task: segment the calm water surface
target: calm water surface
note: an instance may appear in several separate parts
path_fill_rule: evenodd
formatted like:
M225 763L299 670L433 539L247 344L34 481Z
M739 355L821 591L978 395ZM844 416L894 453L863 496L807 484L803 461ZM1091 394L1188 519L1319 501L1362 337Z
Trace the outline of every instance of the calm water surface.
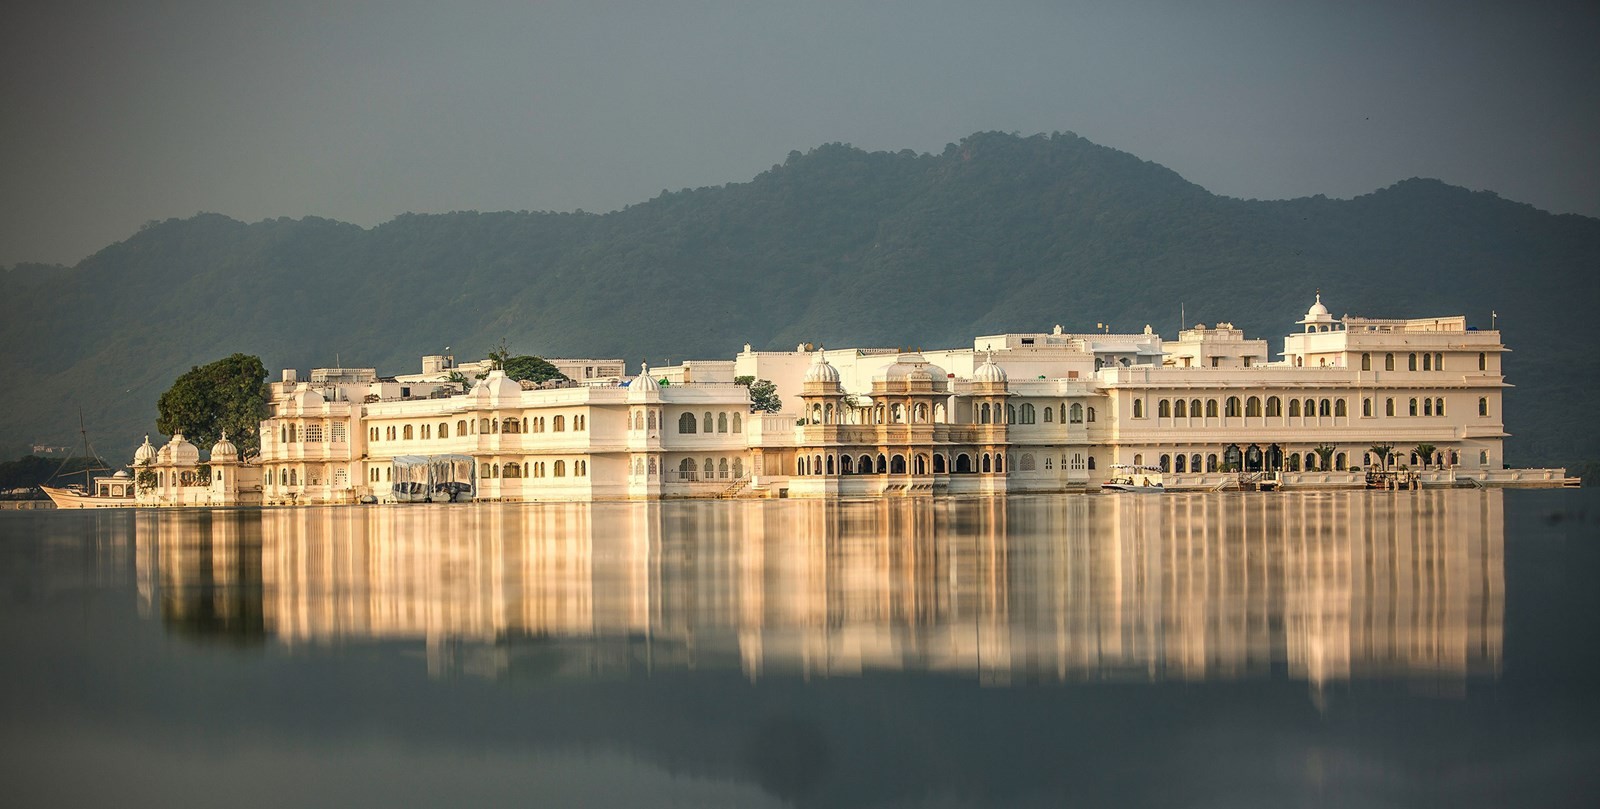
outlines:
M933 806L1593 806L1600 796L1600 497L1590 491L1087 495L903 502L679 502L652 504L430 506L177 512L0 512L0 773L8 806Z

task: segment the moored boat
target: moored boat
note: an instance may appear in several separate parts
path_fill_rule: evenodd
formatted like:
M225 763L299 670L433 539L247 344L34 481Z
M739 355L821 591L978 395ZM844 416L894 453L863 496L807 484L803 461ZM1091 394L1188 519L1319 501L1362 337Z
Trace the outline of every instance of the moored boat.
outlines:
M1112 476L1100 486L1103 491L1115 491L1157 493L1166 491L1162 476L1162 471L1159 467L1119 464L1112 467Z
M111 476L97 478L93 481L95 488L92 494L80 485L57 487L43 485L39 486L59 509L128 508L138 506L135 495L135 480L123 469Z

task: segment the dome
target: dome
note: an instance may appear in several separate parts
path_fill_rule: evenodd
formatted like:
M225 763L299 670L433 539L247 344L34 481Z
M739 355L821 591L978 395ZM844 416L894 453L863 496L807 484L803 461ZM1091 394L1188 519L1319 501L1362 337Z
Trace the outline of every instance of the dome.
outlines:
M133 460L133 464L137 466L149 465L155 462L157 457L157 449L150 443L148 433L143 444L137 448Z
M123 470L119 470L111 476L115 479L128 479L131 477L128 471L124 469Z
M1329 322L1332 320L1330 312L1322 303L1320 299L1320 291L1319 291L1313 304L1308 310L1302 323L1319 322L1317 323Z
M238 460L238 448L227 439L226 431L212 447L210 457L212 462L232 462Z
M903 352L897 357L897 361L885 369L880 378L883 382L909 384L915 382L930 382L937 386L943 384L947 374L943 369L930 363L919 352Z
M818 382L828 384L839 384L842 379L837 369L826 361L822 351L818 350L813 355L813 360L804 377L804 383Z
M653 378L649 371L648 363L642 363L640 372L629 384L628 399L636 401L645 399L653 394L659 394L660 386L659 382Z
M980 383L1006 383L1007 375L1003 369L992 361L992 354L986 354L986 359L974 372L973 381Z
M199 461L199 449L184 438L183 434L179 432L173 436L170 442L161 448L160 455L164 456L166 461L175 465L197 465Z
M503 370L496 369L488 372L485 377L476 384L472 391L473 395L482 397L505 398L512 398L520 395L523 389L519 382L508 377Z

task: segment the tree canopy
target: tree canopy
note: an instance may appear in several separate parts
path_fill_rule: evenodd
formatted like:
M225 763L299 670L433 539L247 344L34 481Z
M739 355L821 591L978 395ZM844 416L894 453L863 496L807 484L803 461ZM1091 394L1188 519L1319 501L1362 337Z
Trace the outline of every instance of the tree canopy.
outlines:
M243 454L259 448L259 424L267 415L266 370L259 357L236 353L203 366L197 366L177 378L173 384L158 400L157 429L167 436L182 432L197 447L207 448L225 432Z
M747 375L735 377L735 383L748 387L752 412L780 412L783 407L781 398L777 392L776 385L769 380L759 379Z
M508 378L519 381L528 381L539 383L551 380L568 380L569 378L551 363L541 357L529 355L511 355L503 338L498 347L490 351L488 357L493 367L504 371Z

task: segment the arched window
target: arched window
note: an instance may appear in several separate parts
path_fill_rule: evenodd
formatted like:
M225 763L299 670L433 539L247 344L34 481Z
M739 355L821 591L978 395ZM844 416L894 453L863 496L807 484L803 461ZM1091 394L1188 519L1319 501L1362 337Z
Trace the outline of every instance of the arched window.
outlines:
M1250 396L1246 401L1245 415L1248 417L1261 417L1262 414L1261 399L1255 396Z
M1423 415L1432 417L1433 413L1432 399L1428 398L1424 398L1422 402L1423 406Z
M878 454L876 460L876 474L885 474L887 470L887 460L884 454Z
M680 461L679 470L679 476L680 480L691 481L695 479L696 475L695 463L692 459L686 458ZM797 466L796 473L804 475L803 459L797 459Z
M1173 460L1173 471L1180 473L1187 471L1187 461L1186 456L1182 454L1177 454Z
M1164 454L1160 456L1159 463L1159 467L1163 473L1170 472L1172 464L1171 456Z
M552 432L564 432L566 427L566 420L564 415L555 415L552 420Z
M1025 424L1035 424L1035 406L1029 403L1025 403L1021 406L1020 413L1020 423Z
M1282 402L1280 398L1276 396L1270 396L1266 401L1266 408L1265 413L1267 417L1282 417Z
M1369 398L1363 398L1363 417L1370 417L1373 415L1372 410L1372 400Z
M1132 404L1132 418L1142 418L1144 414L1143 404L1142 400L1135 399Z
M412 440L414 436L413 433L413 426L409 424L403 426L402 431L402 438L405 440Z
M1395 359L1393 353L1386 353L1385 358L1385 371L1391 371L1395 370Z
M695 434L697 431L697 424L695 416L691 413L686 412L680 415L678 430L679 434Z
M899 454L894 454L890 461L890 474L906 474L906 461L904 456Z
M1418 402L1417 398L1411 398L1409 401L1409 415L1413 417L1418 416Z
M1031 453L1022 453L1019 460L1018 467L1018 471L1024 472L1031 471L1035 471L1036 467L1036 463L1035 456Z
M1133 457L1132 465L1139 466L1143 465L1142 453L1136 453Z
M718 462L718 478L725 479L729 477L729 466L727 457L721 457ZM834 458L831 454L827 459L827 470L829 474L833 473Z
M1422 371L1428 371L1432 370L1432 355L1425 352L1422 356Z
M956 456L954 472L959 474L972 472L972 466L971 459L966 453L961 453Z
M1228 397L1225 404L1225 417L1238 417L1241 411L1239 398L1235 396L1233 397Z
M1335 457L1335 470L1344 471L1347 466L1347 454L1344 452L1338 452Z
M1187 401L1182 399L1176 399L1173 404L1173 416L1176 418L1186 418L1188 414Z
M288 443L298 443L297 434L297 425L291 423L288 427ZM389 427L390 431L392 432L393 428ZM392 435L388 436L392 439Z
M702 432L709 434L713 432L713 419L712 415L709 411L703 412L702 425Z
M986 473L990 473L992 469L991 458L989 454L986 453L982 455L981 464L981 472Z
M1198 453L1190 456L1190 462L1189 469L1193 472L1200 472L1202 468L1202 456Z
M1299 472L1301 468L1301 461L1299 453L1291 453L1287 456L1286 463L1287 461L1286 470L1292 472Z
M642 431L644 428L644 413L637 411L633 414L632 423L632 428L636 431Z
M734 457L732 464L732 476L737 479L743 477L743 462L741 457ZM848 456L842 456L841 460L848 463ZM586 472L586 461L585 464L585 474Z
M1478 355L1478 367L1480 371L1487 371L1487 354L1481 351Z
M1445 400L1442 398L1437 398L1435 402L1434 412L1436 416L1445 416L1445 411L1444 406Z
M1366 371L1371 371L1371 357L1370 353L1363 353L1361 356L1361 370Z
M899 403L894 403L891 407L891 423L905 423L905 410L903 405Z
M1091 406L1086 409L1086 421L1093 424L1096 420L1096 409Z
M980 405L979 414L979 424L986 424L991 423L991 409L989 403L984 403Z
M1172 413L1171 402L1167 399L1161 399L1158 403L1158 418L1172 418Z
M1214 418L1218 417L1218 401L1215 399L1207 399L1205 405L1205 414L1207 418Z
M1391 417L1395 415L1395 400L1392 398L1387 398L1385 405L1385 415Z
M468 435L468 424L466 420L459 420L456 424L456 434L458 437Z
M437 425L437 438L442 439L447 439L449 436L449 426L447 422L442 422Z
M1092 455L1087 458L1087 470L1096 470L1096 459Z
M480 465L480 478L486 479L492 477L490 472L491 468L490 464L486 462L482 462Z
M728 419L728 415L725 411L718 414L717 421L717 433L727 433L729 425Z
M1346 400L1341 398L1334 401L1334 411L1333 415L1336 417L1348 417Z
M649 430L653 430L657 429L657 414L652 410L647 413L647 426Z
M1489 415L1488 408L1488 401L1486 397L1481 397L1478 401L1478 411L1480 417L1486 417Z
M1297 399L1289 399L1288 417L1301 417L1301 402Z
M1206 465L1205 470L1208 472L1216 472L1218 468L1218 456L1213 453L1206 456Z
M518 463L507 463L503 468L503 477L513 479L522 477Z
M873 465L872 458L867 455L863 455L858 458L858 463L856 470L858 474L869 474L873 473Z
M742 421L742 416L736 412L732 414L731 421L731 429L733 433L739 434L743 432Z
M1332 412L1331 407L1331 401L1328 399L1321 399L1319 403L1318 415L1321 417L1326 417L1330 416Z
M943 474L947 472L945 457L943 454L935 454L933 458L933 470L934 474Z
M923 475L927 474L928 464L926 455L919 454L914 457L914 474L919 475Z
M1006 407L1007 425L1017 423L1017 411L1015 406L1008 403Z
M1046 406L1043 411L1043 419L1044 423L1053 423L1053 408L1050 406Z
M914 421L917 423L928 423L928 408L926 403L919 402L915 405L914 414Z
M1408 356L1408 371L1414 371L1418 370L1417 357L1417 353L1410 353Z
M712 458L706 456L703 461L701 470L705 479L710 480L714 474L714 462ZM813 472L820 473L820 456L814 460Z
M1070 423L1082 423L1084 419L1083 414L1083 406L1079 403L1073 403L1070 408L1069 413L1069 417Z

